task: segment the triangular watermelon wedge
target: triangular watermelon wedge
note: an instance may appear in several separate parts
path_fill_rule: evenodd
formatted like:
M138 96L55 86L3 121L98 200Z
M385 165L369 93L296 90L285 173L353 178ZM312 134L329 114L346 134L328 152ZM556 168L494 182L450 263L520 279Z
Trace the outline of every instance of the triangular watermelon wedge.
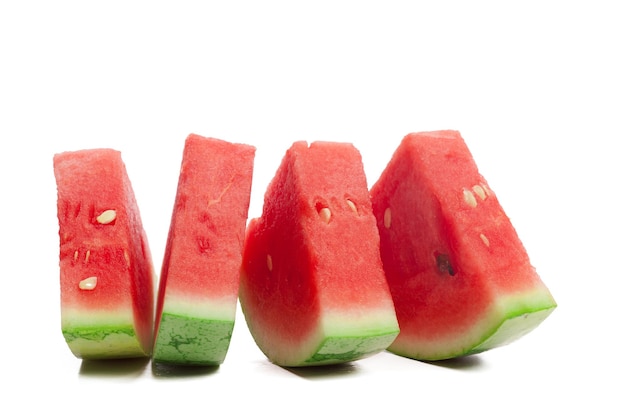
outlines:
M334 364L362 359L386 349L398 333L398 325L380 257L378 232L373 214L360 154L352 144L328 142L296 142L288 149L276 174L266 191L263 212L260 218L252 219L246 233L240 289L241 307L254 340L267 357L277 365L289 367Z
M119 151L111 149L91 149L55 154L53 161L58 196L57 209L59 223L61 308L62 331L68 345L75 356L85 359L105 359L149 356L152 348L154 275L150 251L131 184Z
M153 358L155 362L183 365L218 365L223 362L229 347L235 320L243 244L249 205L255 148L249 145L233 143L218 139L191 134L185 142L177 190L161 272L157 304L156 325Z
M371 189L372 202L381 240L381 255L400 325L400 333L388 350L403 356L424 360L438 360L476 353L512 342L538 326L556 308L556 302L537 274L516 232L494 193L478 170L474 160L461 135L453 130L409 134L403 139L381 176Z

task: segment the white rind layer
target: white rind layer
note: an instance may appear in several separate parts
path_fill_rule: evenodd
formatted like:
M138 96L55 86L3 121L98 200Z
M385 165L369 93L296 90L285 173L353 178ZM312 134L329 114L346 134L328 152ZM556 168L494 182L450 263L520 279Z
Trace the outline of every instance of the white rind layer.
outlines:
M86 311L84 308L68 307L62 305L61 314L61 324L63 329L78 327L120 326L129 325L134 325L134 314L132 308L117 308L113 311L109 310L100 310L90 309Z
M327 337L355 337L371 335L376 335L389 332L399 332L398 324L393 306L389 308L383 308L372 310L347 312L339 311L331 311L325 314L322 318L321 325L323 333Z
M234 321L236 316L237 300L236 296L230 297L208 298L209 297L196 298L181 294L171 293L166 293L163 303L163 312L170 314L196 318L226 321Z

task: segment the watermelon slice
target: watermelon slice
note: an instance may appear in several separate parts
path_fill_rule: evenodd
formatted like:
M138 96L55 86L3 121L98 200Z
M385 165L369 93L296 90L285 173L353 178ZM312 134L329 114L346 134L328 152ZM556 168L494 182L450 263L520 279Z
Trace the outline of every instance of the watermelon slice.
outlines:
M86 359L99 359L149 356L151 352L153 323L154 279L151 256L135 198L120 152L110 149L93 149L56 154L53 159L58 198L57 204L60 244L60 272L62 332L69 347L75 356Z
M540 324L556 307L555 301L529 261L527 253L493 191L479 172L463 139L456 130L409 134L404 138L380 177L371 190L372 202L380 234L382 260L395 305L401 332L388 349L399 355L422 360L438 360L476 353L509 343L527 333Z
M333 364L361 359L386 349L397 335L399 330L392 301L380 258L378 234L359 152L350 144L327 142L295 142L286 153L276 174L266 191L262 216L251 220L246 233L240 291L241 308L252 336L263 353L275 364L286 367Z
M250 145L238 144L191 134L185 141L177 191L162 268L157 303L157 321L153 355L153 361L184 365L218 365L223 362L229 346L236 312L242 252L250 198L254 154L256 149Z

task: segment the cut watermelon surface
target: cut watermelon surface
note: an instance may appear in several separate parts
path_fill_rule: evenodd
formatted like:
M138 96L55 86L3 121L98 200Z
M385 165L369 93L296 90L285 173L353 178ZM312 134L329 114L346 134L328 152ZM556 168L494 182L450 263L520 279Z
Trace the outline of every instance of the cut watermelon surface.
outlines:
M400 355L421 360L438 360L476 353L509 343L537 327L556 307L555 301L531 264L526 251L494 193L480 174L474 160L461 135L456 130L409 134L404 138L377 182L371 187L371 196L380 236L382 260L400 324L400 333L388 349Z
M392 301L380 258L378 232L373 214L360 154L351 144L328 142L296 142L286 153L266 192L262 216L251 220L246 233L240 289L240 303L251 334L259 347L272 362L285 367L333 364L361 359L386 349L398 334L399 329Z
M157 304L157 322L153 356L153 361L185 365L220 365L224 360L229 346L235 319L243 245L249 205L255 147L191 134L185 141L178 185L162 267Z
M56 154L53 161L58 196L57 205L60 245L60 276L62 332L69 347L75 356L86 359L99 359L149 356L151 352L153 324L153 285L154 275L149 248L136 201L120 152L110 149L94 149Z

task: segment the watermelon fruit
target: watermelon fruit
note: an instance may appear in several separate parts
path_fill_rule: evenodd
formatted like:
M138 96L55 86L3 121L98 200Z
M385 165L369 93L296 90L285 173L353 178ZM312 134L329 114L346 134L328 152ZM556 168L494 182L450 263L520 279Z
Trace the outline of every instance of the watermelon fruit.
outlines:
M530 262L528 255L508 217L503 210L494 192L480 173L464 140L457 131L437 131L409 134L403 139L378 180L371 188L371 196L380 236L382 261L395 306L400 327L400 333L388 350L402 356L423 360L439 360L477 353L512 342L536 327L556 308L556 302Z
M153 361L182 365L218 365L223 362L229 346L236 312L242 252L249 205L255 148L248 145L232 143L218 139L191 134L185 141L178 185L162 267L157 302L156 324Z
M72 353L79 358L92 359L147 357L151 354L153 328L154 274L150 251L131 184L119 151L111 149L91 149L55 154L53 159L54 173L57 185L57 213L59 225L60 257L61 322L63 335Z
M284 367L294 367L332 364L358 360L385 350L398 334L399 330L393 304L380 259L378 232L373 214L360 154L352 144L333 142L314 142L309 145L301 141L294 143L287 151L274 177L267 188L261 217L251 219L246 232L239 297L242 311L254 341L271 362Z

